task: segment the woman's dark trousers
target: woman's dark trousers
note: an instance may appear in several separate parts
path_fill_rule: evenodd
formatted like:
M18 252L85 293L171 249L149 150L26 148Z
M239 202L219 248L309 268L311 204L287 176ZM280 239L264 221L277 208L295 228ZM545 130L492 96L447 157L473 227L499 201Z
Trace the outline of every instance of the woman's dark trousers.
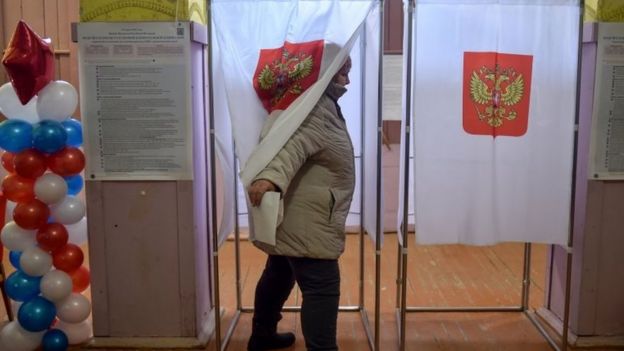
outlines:
M256 288L254 305L253 332L262 335L270 335L276 332L277 322L282 319L281 310L291 291L296 280L302 292L301 324L307 350L312 351L338 350L336 340L336 330L340 291L340 275L337 259L330 260L269 255L265 268Z

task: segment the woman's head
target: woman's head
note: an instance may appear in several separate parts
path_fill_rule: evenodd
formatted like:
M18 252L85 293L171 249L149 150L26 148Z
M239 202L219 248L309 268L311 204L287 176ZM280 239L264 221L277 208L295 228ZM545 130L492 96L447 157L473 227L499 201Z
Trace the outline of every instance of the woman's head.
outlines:
M349 77L349 73L351 69L351 58L347 56L347 59L343 65L340 69L334 76L331 81L342 86L347 86L350 82Z

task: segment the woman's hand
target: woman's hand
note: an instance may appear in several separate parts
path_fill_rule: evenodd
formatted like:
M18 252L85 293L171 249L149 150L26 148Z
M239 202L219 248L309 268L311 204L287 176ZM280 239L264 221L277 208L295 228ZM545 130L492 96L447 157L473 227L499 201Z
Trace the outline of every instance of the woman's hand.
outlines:
M277 187L271 182L264 179L260 179L253 182L247 189L251 204L255 207L259 206L261 202L263 196L265 192L270 191L276 191Z

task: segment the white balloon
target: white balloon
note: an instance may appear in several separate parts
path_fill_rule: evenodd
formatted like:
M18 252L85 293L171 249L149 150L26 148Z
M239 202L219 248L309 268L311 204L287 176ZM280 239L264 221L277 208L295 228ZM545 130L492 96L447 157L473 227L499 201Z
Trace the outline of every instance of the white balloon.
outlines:
M4 347L2 351L33 351L40 345L45 331L37 332L29 332L22 328L17 321L13 321L4 326L0 332L0 338Z
M51 206L51 215L56 222L63 224L73 224L79 222L85 215L86 210L83 202L79 199L73 196L66 196L62 201L56 204Z
M1 239L2 243L8 250L13 251L24 251L29 248L37 245L36 236L36 230L27 230L20 227L13 221L6 224L3 228L0 234Z
M72 293L69 297L56 304L57 312L57 317L62 321L69 323L79 323L86 320L89 316L91 312L91 305L89 301L86 297L81 294L77 293Z
M7 202L5 216L5 223L8 223L13 220L13 212L15 208L17 205L17 203L9 200Z
M14 313L15 316L19 310L19 309L23 303L22 301L18 301L14 300L11 299L11 308Z
M42 250L38 246L33 246L23 251L22 255L20 257L20 267L22 271L28 275L33 277L37 277L42 276L50 271L53 261L52 256L48 253Z
M52 81L45 86L38 94L38 98L36 110L42 120L48 119L51 120L62 121L72 116L76 108L78 101L78 95L76 90L69 82L58 80L60 81Z
M54 204L60 202L64 198L67 193L67 184L61 176L53 173L46 173L35 180L34 190L35 196L44 203L49 204Z
M45 274L41 280L40 284L40 288L42 296L51 301L57 303L69 297L72 292L73 283L71 277L66 272L59 270L52 270Z
M88 241L87 220L86 216L78 222L74 224L66 225L66 228L68 232L68 242L78 245L82 245Z
M9 119L19 119L33 124L39 122L39 118L37 112L37 103L38 99L35 95L26 105L22 105L11 83L6 83L0 87L0 111Z
M86 342L93 335L91 323L88 321L84 321L80 323L68 323L60 321L53 327L64 332L68 338L69 344L74 345L80 344Z

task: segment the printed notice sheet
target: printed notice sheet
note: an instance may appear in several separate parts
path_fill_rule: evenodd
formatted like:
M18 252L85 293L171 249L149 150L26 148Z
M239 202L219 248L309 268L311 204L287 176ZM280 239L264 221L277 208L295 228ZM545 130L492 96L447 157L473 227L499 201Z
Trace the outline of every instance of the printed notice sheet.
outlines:
M592 121L591 154L589 179L624 179L624 24L618 23L599 23L598 35L595 89Z
M188 23L83 23L78 26L78 35L81 77L81 107L84 124L85 147L87 159L86 178L92 180L171 180L192 179L192 134L190 62L190 39Z

